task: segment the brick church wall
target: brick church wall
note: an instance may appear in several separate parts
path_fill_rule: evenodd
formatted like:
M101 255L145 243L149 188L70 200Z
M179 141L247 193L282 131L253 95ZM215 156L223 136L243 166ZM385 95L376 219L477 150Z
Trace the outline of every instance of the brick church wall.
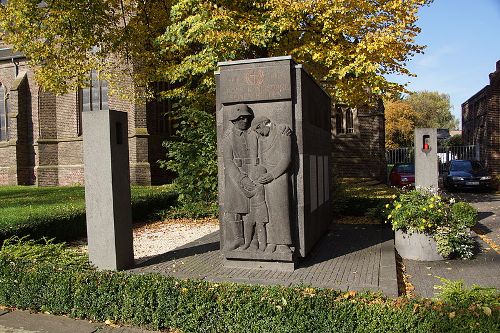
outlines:
M0 61L0 82L9 93L9 141L0 141L0 185L14 184L46 186L84 184L82 138L79 128L79 104L77 92L57 96L51 93L41 91L34 79L34 74L27 66L24 58L19 58L18 63L18 71L24 75L17 88L11 91L12 85L16 79L16 67L11 59ZM151 168L150 161L156 161L158 156L165 156L160 140L155 140L151 146L148 126L155 126L147 121L146 103L138 103L134 99L122 98L119 91L109 95L109 108L128 112L129 124L129 145L130 175L132 184L147 185L151 184ZM125 76L120 86L130 97L140 93L129 77ZM155 165L154 183L165 183L165 177Z
M496 71L490 74L490 84L482 89L462 104L462 132L464 143L472 145L479 144L480 148L480 157L485 166L491 170L494 175L500 175L500 60L496 64Z
M361 178L374 178L382 181L386 180L385 139L385 128L383 106L374 109L356 110L354 113L354 133L344 134L336 133L335 114L337 111L335 107L333 108L332 119L332 163L333 174L338 177Z

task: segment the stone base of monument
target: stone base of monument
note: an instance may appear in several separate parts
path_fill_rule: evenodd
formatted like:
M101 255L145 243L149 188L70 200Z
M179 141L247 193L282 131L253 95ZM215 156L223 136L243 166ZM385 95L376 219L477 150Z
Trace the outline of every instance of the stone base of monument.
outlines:
M295 269L295 262L273 261L246 260L242 259L243 260L233 259L224 259L223 262L224 267L229 268L257 269L265 270L269 270L289 272L293 272Z
M296 259L292 252L288 253L282 253L276 252L272 253L268 253L257 251L233 250L235 251L224 251L224 266L234 268L259 269L264 269L288 271L293 271L295 267L295 263Z
M405 259L409 259L419 261L437 261L447 259L437 252L437 245L432 236L424 233L415 232L410 234L397 230L395 233L395 247L401 257Z

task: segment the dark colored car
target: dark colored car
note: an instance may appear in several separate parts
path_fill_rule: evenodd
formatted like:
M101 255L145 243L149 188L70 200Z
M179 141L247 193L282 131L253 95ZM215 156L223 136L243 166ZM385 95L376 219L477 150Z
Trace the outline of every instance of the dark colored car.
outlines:
M478 161L470 160L452 160L449 165L447 174L444 180L445 187L449 189L476 188L486 189L491 187L492 178L487 171Z
M392 169L389 175L389 184L392 186L402 187L405 186L415 186L415 169L414 164L404 163L400 164L395 164Z

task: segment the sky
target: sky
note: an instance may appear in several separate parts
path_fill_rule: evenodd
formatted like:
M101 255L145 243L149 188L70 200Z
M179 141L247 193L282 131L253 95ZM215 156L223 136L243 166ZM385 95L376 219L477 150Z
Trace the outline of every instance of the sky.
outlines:
M461 120L461 104L471 97L482 88L489 84L489 74L495 71L496 61L500 60L500 0L435 0L431 5L421 8L417 24L422 30L417 39L417 44L428 45L423 54L418 54L407 64L410 71L417 74L416 78L404 76L389 79L399 82L410 82L408 89L412 91L419 91L426 90L449 94L452 106L452 112L457 119Z

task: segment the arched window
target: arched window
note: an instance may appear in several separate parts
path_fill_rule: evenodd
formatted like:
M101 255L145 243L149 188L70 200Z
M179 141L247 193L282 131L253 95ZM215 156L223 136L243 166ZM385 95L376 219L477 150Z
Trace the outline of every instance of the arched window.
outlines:
M337 108L336 113L335 119L336 127L336 134L343 134L344 132L343 116L343 112L341 108Z
M79 88L77 91L76 98L76 113L77 131L77 135L80 136L83 134L82 116L83 106L83 89Z
M7 141L8 139L8 109L7 96L5 88L5 86L0 84L0 141Z
M353 112L350 108L346 110L346 133L354 133L354 125Z

